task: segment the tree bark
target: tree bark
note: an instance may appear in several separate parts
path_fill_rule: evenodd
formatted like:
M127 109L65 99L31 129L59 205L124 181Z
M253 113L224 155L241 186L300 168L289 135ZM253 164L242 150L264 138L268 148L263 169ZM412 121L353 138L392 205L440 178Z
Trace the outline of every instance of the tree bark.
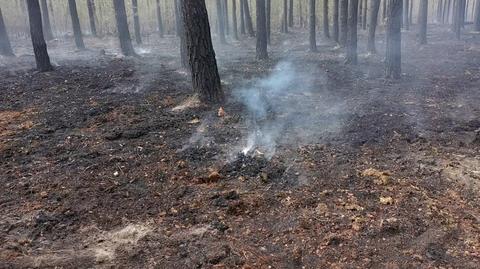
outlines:
M364 8L362 17L363 17L362 25L362 29L365 30L366 30L367 26L367 22L368 18L367 19L368 1L366 0L364 0Z
M419 12L419 43L422 44L426 44L427 42L427 31L428 11L428 1L420 1Z
M237 40L239 39L238 34L237 17L237 9L236 0L232 0L232 27L234 39Z
M474 30L476 31L480 31L480 0L477 0L475 4L474 23Z
M281 31L283 33L288 33L288 0L283 0L283 8L281 28L282 28Z
M175 0L179 2L177 2L177 12L179 20L178 25L178 30L180 42L180 49L181 67L187 69L189 66L189 60L187 44L185 30L186 32L184 21L182 9L182 1L185 1L183 0Z
M380 7L380 0L370 0L369 5L370 15L368 19L369 19L368 28L368 34L367 51L372 54L376 53L375 38L376 30L378 19L378 15Z
M224 13L223 15L224 10L221 0L216 0L216 6L218 25L219 29L219 33L220 43L222 44L226 44L225 32L224 17Z
M403 0L403 18L402 23L403 27L405 30L409 30L410 23L409 18L409 0ZM424 1L426 0L421 0Z
M79 49L85 49L80 23L79 19L75 0L68 0L68 2L70 13L74 35L76 47Z
M386 18L387 8L387 4L388 0L381 0L383 1L382 10L382 19L384 22Z
M225 30L226 35L230 35L230 27L229 23L228 8L228 0L222 0L223 2L223 6L224 10L223 10Z
M332 21L333 19L332 29L332 33L334 41L339 42L339 0L334 0L333 3L333 16Z
M243 0L244 6L245 23L246 29L248 33L251 37L255 37L255 33L253 28L253 24L249 7L248 0Z
M140 25L140 21L138 11L138 1L136 0L132 0L132 10L134 21L134 25L135 39L137 44L142 44L141 29Z
M263 60L268 59L267 42L267 38L266 15L266 7L265 0L256 0L256 27L257 31L256 54L256 58L259 60Z
M244 8L245 4L243 2L247 0L240 0L240 31L242 35L244 35L246 34L245 19L245 15Z
M328 0L323 0L323 31L324 35L326 38L330 38L329 26L328 9Z
M174 1L174 5L175 23L175 27L176 35L179 36L180 36L181 18L180 12L181 8L178 1L180 0L172 0Z
M339 0L340 2L340 10L339 19L340 25L339 30L340 28L339 42L341 46L345 46L347 41L348 25L348 6L349 0Z
M38 0L27 0L27 7L29 19L30 31L35 57L37 68L39 71L44 72L53 70L48 53L46 44L43 33L42 20L41 14L40 7Z
M159 33L160 38L163 38L164 36L164 30L162 14L162 10L160 2L160 0L156 0L156 7L157 21L157 25Z
M358 23L361 27L362 24L363 18L363 0L359 0L358 14L357 15Z
M292 0L290 0L289 5L289 6L288 23L289 27L293 27L294 25L294 1Z
M443 11L442 9L443 7L443 2L445 1L441 0L437 0L437 4L436 17L436 22L439 23L440 23L442 19L442 15Z
M347 42L346 59L346 63L355 65L358 63L357 48L357 38L358 16L358 10L359 0L351 0L349 1L348 24L348 33Z
M388 8L387 12L386 41L386 61L385 72L386 78L397 79L401 77L401 31L402 9L402 0L389 0Z
M14 56L14 55L9 38L4 21L2 11L0 7L0 55L7 56Z
M194 91L198 93L201 101L208 103L218 103L224 100L224 94L221 87L221 83L211 37L209 21L206 7L205 0L183 0L181 3L187 48L189 59L189 64L191 71L192 83Z
M271 0L266 0L266 18L267 36L267 43L270 44L271 42Z
M42 19L42 23L44 31L45 39L48 41L53 40L54 38L52 30L50 21L49 14L48 6L46 0L41 0L40 5L41 5Z
M127 18L124 0L113 0L117 29L122 53L126 56L135 56L136 54L133 48L131 41L131 36L129 31Z
M95 18L95 7L94 0L87 0L87 7L89 16L89 20L90 28L92 36L96 37L97 35L96 25Z
M315 52L317 52L316 37L316 0L309 0L309 35L310 51ZM349 0L344 0L347 1Z

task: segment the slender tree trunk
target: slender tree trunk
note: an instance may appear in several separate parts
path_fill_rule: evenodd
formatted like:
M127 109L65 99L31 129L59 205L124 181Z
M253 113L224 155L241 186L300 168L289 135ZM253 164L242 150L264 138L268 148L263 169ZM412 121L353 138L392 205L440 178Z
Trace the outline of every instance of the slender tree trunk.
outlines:
M113 3L115 12L115 16L118 34L122 53L126 56L137 56L133 48L131 41L131 36L129 31L127 17L124 0L113 0Z
M79 49L85 49L80 23L79 19L75 0L68 0L68 3L71 17L73 30L74 34L76 47Z
M271 42L271 0L266 0L266 18L267 36L267 43L270 44Z
M362 29L365 30L366 30L367 26L367 20L368 20L367 16L367 12L368 8L367 9L368 3L368 1L366 0L364 0L364 8L362 17L363 17L362 25Z
M290 0L289 5L288 23L289 28L294 26L294 1L292 0Z
M138 11L138 1L136 0L132 0L132 9L134 21L134 25L135 39L137 44L142 44L141 32L140 21Z
M370 15L368 19L369 19L368 28L368 34L367 51L372 54L376 53L375 38L378 16L380 5L380 0L370 0L369 5Z
M37 68L39 71L44 72L53 70L48 53L46 43L44 39L41 14L40 7L38 0L27 0L27 5L29 21L31 38L34 51Z
M14 56L14 55L9 38L4 21L1 8L0 9L0 55L7 56Z
M411 0L409 0L410 4L409 2L409 12L408 17L409 21L409 25L412 25L413 23L413 4Z
M405 30L409 30L409 0L403 0L403 19L402 21L403 27ZM424 1L426 0L422 0Z
M346 46L347 41L348 29L348 10L349 0L339 0L340 2L340 9L339 20L340 24L339 27L340 31L339 42L341 46Z
M339 42L339 0L334 0L333 3L333 16L332 20L333 20L332 28L332 32L334 41Z
M299 23L301 28L305 27L304 26L303 8L303 0L299 0Z
M358 8L359 0L349 0L348 25L348 30L346 58L346 63L355 65L358 63L357 48L357 38L358 16Z
M462 0L455 0L454 3L454 10L453 27L456 38L459 39L461 38L461 29L464 22L461 20L463 19L462 14L464 11L462 4Z
M316 0L309 0L309 35L310 51L313 52L317 52L316 37Z
M330 38L329 25L328 8L328 0L323 0L323 29L324 35L326 38Z
M383 1L382 10L382 20L384 21L386 20L387 8L387 4L388 0L381 0Z
M225 30L226 35L230 35L230 27L229 23L228 8L228 0L222 0L224 5L223 4L224 10L223 12L224 16L224 20Z
M443 9L442 11L443 6L443 2L445 1L442 0L437 0L437 4L436 17L436 22L439 23L442 21L442 17Z
M426 44L427 42L427 31L428 11L428 1L420 1L419 12L419 43L422 44Z
M96 25L95 20L95 7L94 0L87 0L87 7L89 16L89 20L90 28L92 36L96 37L97 35Z
M361 27L363 20L363 0L359 0L358 14L357 15L358 23Z
M266 5L265 0L256 0L256 27L257 31L256 54L256 58L259 60L263 60L268 58L267 43L267 38L266 15Z
M52 30L49 16L49 12L47 2L46 0L41 0L40 5L41 5L42 19L42 23L44 31L45 39L48 41L53 40L54 38Z
M178 15L179 20L178 23L178 30L180 42L180 49L181 67L187 69L189 66L189 61L187 44L185 30L186 32L184 21L182 9L182 1L185 1L183 0L177 0L177 9L176 11Z
M451 5L452 1L451 0L447 0L446 3L446 7L445 12L446 10L445 19L445 23L449 24L451 13L450 15Z
M220 77L218 71L217 64L211 38L209 22L205 0L183 0L181 3L186 41L188 50L189 62L191 73L193 89L198 93L201 101L209 103L217 103L223 101L224 97L223 91L221 87Z
M156 7L157 21L157 25L159 33L160 38L163 38L164 36L164 28L163 24L162 11L160 3L160 0L156 0Z
M238 32L237 19L237 9L236 0L232 0L232 24L233 35L235 40L239 40Z
M247 0L240 0L240 31L242 35L244 35L246 34L245 19L245 15L244 8L245 4L243 2Z
M178 0L172 0L174 1L174 5L175 23L175 27L176 35L179 36L180 36L180 29L181 21L180 8Z
M281 27L282 25L282 33L288 33L288 0L283 0L282 22Z
M386 73L386 78L397 79L401 77L401 32L402 0L389 0L388 10L387 15L387 30L386 37L387 41L386 52L386 59L385 61L386 65L385 69Z
M477 0L475 4L474 23L474 30L476 31L480 31L480 0Z
M243 1L244 5L244 9L245 21L246 29L248 33L251 37L255 37L255 33L253 28L253 24L249 7L248 0L245 0Z
M216 5L217 17L219 29L219 33L220 43L222 44L226 44L225 32L224 17L223 11L224 11L221 0L216 0Z

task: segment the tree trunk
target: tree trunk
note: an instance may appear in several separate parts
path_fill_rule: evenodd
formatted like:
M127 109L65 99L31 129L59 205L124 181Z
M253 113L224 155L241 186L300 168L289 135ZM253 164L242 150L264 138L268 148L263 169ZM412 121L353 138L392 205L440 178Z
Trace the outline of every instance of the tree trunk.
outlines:
M256 54L256 59L261 60L268 59L267 42L267 38L266 15L266 10L265 0L256 0L256 27L257 31Z
M267 43L270 44L271 42L271 0L266 0L266 18L267 36Z
M223 9L224 7L223 13L225 29L225 33L226 35L230 35L230 27L229 23L228 8L228 0L222 0L223 2Z
M7 56L14 56L14 55L9 38L4 21L1 8L0 9L0 55Z
M237 17L237 8L236 1L238 0L232 0L232 27L234 39L237 40L239 39L238 34Z
M316 0L309 0L309 35L310 51L315 52L317 52L316 37ZM349 0L344 0L347 1Z
M405 30L409 30L410 23L409 22L409 0L403 0L403 18L402 23L403 27ZM421 0L424 1L426 0Z
M157 23L160 39L164 37L164 28L163 24L162 11L160 3L160 0L156 0L156 5Z
M255 33L253 28L253 24L249 7L248 0L244 0L243 3L244 3L244 7L245 23L246 29L248 33L251 37L255 37Z
M80 23L79 19L75 0L68 0L68 3L72 22L72 26L74 34L75 42L77 48L80 49L85 49Z
M454 32L457 39L460 39L461 37L461 30L463 23L462 18L463 20L462 14L464 11L462 4L462 0L455 0L454 3L454 7L453 28Z
M334 41L339 42L339 0L334 0L333 3L333 16L332 21L333 19L332 29L332 33Z
M180 48L181 64L182 68L188 69L189 65L189 61L187 44L185 32L186 31L183 17L182 6L182 1L184 0L175 0L179 2L177 2L177 9L176 11L178 15L179 20L178 25L178 30L180 42Z
M386 57L385 64L386 62L385 73L387 78L397 79L401 77L401 36L402 4L402 0L389 0L387 15L386 38Z
M134 56L136 55L131 42L131 38L129 30L124 0L113 0L113 3L115 12L115 16L120 45L122 53L126 56Z
M186 42L188 51L189 60L189 64L191 71L192 83L194 91L198 93L201 101L209 103L217 103L223 101L224 95L221 86L220 77L218 71L217 64L211 38L209 22L205 0L183 0L181 3Z
M348 6L349 0L339 0L340 2L340 10L339 19L340 25L339 30L340 28L339 42L341 46L345 46L347 41L348 25Z
M420 1L419 12L419 43L422 44L426 44L427 42L427 31L428 11L428 1Z
M245 4L243 2L247 0L240 0L240 30L242 35L244 35L246 34L245 23L245 17L244 8Z
M346 57L346 63L356 65L358 61L357 50L357 38L358 16L358 10L359 0L349 0L348 25L348 31Z
M383 1L382 10L382 19L384 22L386 18L387 8L387 4L388 0L381 0Z
M54 38L50 22L48 6L46 0L41 0L40 5L41 5L42 19L42 23L44 31L45 38L47 41L55 39Z
M380 0L370 0L369 5L370 15L368 19L369 19L368 28L368 34L367 51L372 54L376 53L375 38L378 16L380 5Z
M282 22L281 26L282 26L281 32L284 33L288 33L288 0L283 0Z
M95 7L94 0L87 0L87 5L89 17L89 20L90 28L92 36L96 37L97 35L96 25L95 18Z
M409 16L408 14L409 22L409 26L413 24L413 4L410 0L409 3L410 1L409 6Z
M217 17L219 29L219 33L220 43L222 44L226 44L225 32L224 17L224 13L223 15L224 10L222 6L222 0L216 0L216 5Z
M363 0L359 0L358 14L357 15L358 24L361 26L363 21Z
M477 0L475 4L474 23L474 30L476 31L480 31L480 0Z
M172 0L174 1L174 5L175 21L175 27L176 35L179 36L180 36L181 19L180 10L181 9L179 5L179 0Z
M44 72L53 70L48 53L46 43L44 39L41 14L40 7L38 0L27 0L27 6L29 19L30 31L35 57L37 68L39 71Z
M289 5L289 6L288 23L289 27L293 27L294 25L294 1L292 0L290 0Z
M436 17L436 22L439 23L440 23L442 19L442 15L443 11L442 12L443 4L443 0L437 0L437 4Z
M368 1L366 0L364 0L364 8L362 17L363 17L362 25L362 29L365 30L366 30L367 26L367 22L368 18L367 19Z
M138 11L138 1L136 0L132 0L132 10L134 21L134 25L135 39L137 44L142 44L141 32L139 16Z
M326 38L330 38L329 26L328 9L328 0L323 0L323 29L324 35Z

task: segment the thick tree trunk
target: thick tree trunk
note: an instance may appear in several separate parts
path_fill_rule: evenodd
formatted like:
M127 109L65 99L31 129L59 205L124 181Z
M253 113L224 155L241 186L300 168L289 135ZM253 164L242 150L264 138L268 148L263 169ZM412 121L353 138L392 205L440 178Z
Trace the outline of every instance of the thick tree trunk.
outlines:
M367 22L368 18L367 19L368 1L366 0L364 0L364 8L362 17L363 17L362 25L362 29L365 30L366 30L367 26Z
M326 38L330 38L329 26L328 9L328 0L323 0L323 31L324 35Z
M14 56L14 55L9 38L4 21L2 11L0 7L0 55L7 56Z
M376 53L375 38L377 23L378 19L378 15L380 7L380 0L370 0L369 5L369 13L370 15L368 19L369 20L368 27L368 34L367 51L370 53Z
M136 55L131 42L131 36L129 31L127 18L124 0L113 0L113 3L115 12L115 16L120 45L122 53L126 56L134 56Z
M141 32L140 21L138 11L138 1L136 0L132 0L132 10L134 21L134 25L135 39L137 44L142 44Z
M346 63L356 65L358 61L357 50L357 38L358 16L358 8L359 0L351 0L349 1L348 24L348 33L347 42L346 59Z
M238 0L232 0L232 24L233 36L235 40L237 40L239 39L238 34L237 15L237 8L236 1Z
M409 30L410 23L409 16L409 0L403 0L403 18L402 23L403 27L405 30ZM426 1L424 0L423 0L421 1Z
M266 15L266 10L265 0L256 0L256 27L257 31L256 54L256 58L260 60L268 59L267 42L267 38Z
M43 32L42 21L40 7L38 0L27 0L27 6L29 19L30 31L35 57L37 68L39 71L44 72L53 70L48 53L46 43L44 39Z
M247 0L240 0L240 31L242 35L244 35L246 34L245 19L245 15L244 8L245 4L243 2Z
M292 0L290 0L289 5L288 23L289 28L294 26L294 1Z
M474 23L474 30L476 31L480 31L480 0L477 0L475 4Z
M348 6L349 0L339 0L340 2L340 10L339 19L340 25L339 30L340 28L339 42L341 46L345 46L347 41L348 29Z
M219 33L220 43L222 44L226 44L225 31L224 18L225 18L223 13L224 11L224 7L223 9L222 2L224 0L216 0L216 6L218 25L219 29Z
M68 0L68 2L70 13L74 35L76 47L79 49L85 49L80 23L79 19L75 0Z
M47 41L55 39L54 38L50 21L49 12L47 2L46 0L41 0L40 5L41 5L42 19L42 23L44 31L45 38Z
M386 62L385 72L386 78L397 79L401 77L401 31L402 9L402 0L389 0L387 16L386 37L387 41L386 48L386 57L385 64Z
M183 0L181 3L186 40L189 58L189 64L191 71L193 89L198 93L201 101L209 103L217 103L223 101L224 95L221 86L220 77L218 71L217 64L211 38L209 22L205 0Z
M332 21L333 19L332 29L332 33L334 41L339 42L339 0L334 0L333 3L333 16Z
M87 7L89 16L89 20L90 28L92 36L96 37L97 35L96 25L95 18L95 7L94 0L87 0Z
M316 37L316 0L309 0L309 35L310 51L315 52L317 52ZM349 0L344 0L347 1Z
M243 3L244 3L244 7L245 23L246 29L248 33L252 38L253 36L254 38L255 34L253 27L253 24L249 7L248 0L244 0Z
M283 0L283 8L282 15L281 32L284 33L288 33L288 0Z
M267 36L267 43L270 44L271 42L271 0L266 0L266 18Z
M162 11L160 3L160 0L156 0L156 7L157 21L157 25L159 33L160 38L163 38L164 36L164 28L163 24Z
M426 44L427 42L427 31L428 11L428 1L420 1L419 12L419 43L422 44Z

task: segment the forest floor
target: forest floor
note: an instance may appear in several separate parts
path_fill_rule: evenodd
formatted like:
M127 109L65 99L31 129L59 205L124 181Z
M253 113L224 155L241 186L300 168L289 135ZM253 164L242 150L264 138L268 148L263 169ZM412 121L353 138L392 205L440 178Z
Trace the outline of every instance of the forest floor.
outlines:
M177 41L173 36L160 41L153 38L138 50L143 57L136 59L118 57L110 48L116 47L115 39L86 40L89 51L75 51L71 42L56 41L50 44L51 55L57 66L54 72L38 73L32 70L33 60L26 46L17 50L18 58L0 60L0 268L391 268L479 268L480 255L480 34L467 32L460 42L444 27L432 26L428 45L417 46L414 31L404 33L403 76L400 81L383 80L382 55L365 55L363 35L360 41L359 66L344 66L341 51L328 42L320 42L319 53L309 53L306 33L302 31L274 36L269 62L254 61L254 39L216 47L221 76L229 99L222 107L206 107L195 103L187 74L179 67Z

